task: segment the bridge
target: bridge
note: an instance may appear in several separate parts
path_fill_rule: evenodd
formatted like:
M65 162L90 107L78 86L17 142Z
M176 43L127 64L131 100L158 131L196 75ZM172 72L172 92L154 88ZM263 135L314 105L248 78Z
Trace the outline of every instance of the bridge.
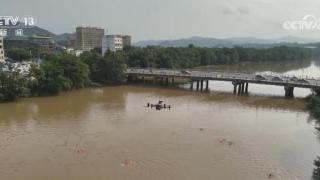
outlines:
M158 79L163 84L169 85L170 81L173 85L176 78L186 78L190 80L190 89L195 89L198 91L209 91L209 81L227 81L232 82L234 88L233 90L234 94L248 94L249 83L254 84L258 84L280 86L284 87L286 97L294 97L294 88L307 88L312 90L320 96L320 79L308 78L300 78L293 76L285 76L267 75L251 74L237 73L215 72L193 71L182 70L160 69L138 68L130 68L125 72L128 76L128 80L137 80L140 76L143 80L147 77L153 77L154 80ZM194 87L194 83L196 86Z

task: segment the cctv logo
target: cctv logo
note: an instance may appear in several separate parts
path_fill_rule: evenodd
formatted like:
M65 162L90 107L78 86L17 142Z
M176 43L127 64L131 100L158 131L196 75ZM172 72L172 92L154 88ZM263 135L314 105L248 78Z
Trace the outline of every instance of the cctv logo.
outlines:
M19 17L7 16L0 16L0 26L17 26L19 22Z
M21 18L17 16L13 17L15 16L0 16L0 26L18 26L20 22L24 23L25 26L34 26L35 24L35 19L32 17L25 17Z

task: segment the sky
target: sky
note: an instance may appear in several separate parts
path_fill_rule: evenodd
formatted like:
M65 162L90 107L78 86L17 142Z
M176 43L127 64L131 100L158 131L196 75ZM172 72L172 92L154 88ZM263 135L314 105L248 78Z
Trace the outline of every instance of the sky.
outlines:
M50 31L57 34L75 32L76 25L101 27L105 29L107 34L127 34L132 35L134 41L147 40L172 39L185 38L193 36L213 37L217 38L242 37L275 38L289 35L310 38L320 38L320 30L316 29L300 31L298 30L288 30L283 27L284 21L295 21L300 20L305 16L310 14L320 18L320 0L1 0L0 5L0 16L31 16L37 19L37 25Z

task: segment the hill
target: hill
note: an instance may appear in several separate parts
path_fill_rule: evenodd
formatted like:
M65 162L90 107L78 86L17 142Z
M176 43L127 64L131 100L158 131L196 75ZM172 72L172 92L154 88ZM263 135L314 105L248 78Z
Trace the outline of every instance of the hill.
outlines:
M152 40L142 41L135 43L134 42L134 46L144 47L147 46L152 46L175 47L186 47L191 44L192 44L198 47L232 47L236 46L253 47L267 47L271 45L299 43L308 43L319 42L320 40L314 39L310 39L298 37L290 36L283 37L276 39L266 39L251 37L242 37L230 38L220 39L216 38L204 37L203 37L196 36L184 39L170 40Z

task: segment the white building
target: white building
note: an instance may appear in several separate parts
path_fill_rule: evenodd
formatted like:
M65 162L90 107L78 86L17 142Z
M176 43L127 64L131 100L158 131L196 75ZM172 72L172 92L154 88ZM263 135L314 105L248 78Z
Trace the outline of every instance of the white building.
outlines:
M72 48L66 48L65 51L66 53L77 56L78 57L85 51L81 50L76 50Z
M123 43L122 36L118 35L106 35L108 36L104 36L102 40L102 55L104 56L105 53L109 50L115 52L119 50L123 50Z
M106 35L108 36L104 36L102 40L102 56L109 50L115 52L121 50L126 46L130 46L131 44L131 38L130 36L114 35Z
M3 37L0 37L0 63L4 63L5 62L4 51L4 42Z

